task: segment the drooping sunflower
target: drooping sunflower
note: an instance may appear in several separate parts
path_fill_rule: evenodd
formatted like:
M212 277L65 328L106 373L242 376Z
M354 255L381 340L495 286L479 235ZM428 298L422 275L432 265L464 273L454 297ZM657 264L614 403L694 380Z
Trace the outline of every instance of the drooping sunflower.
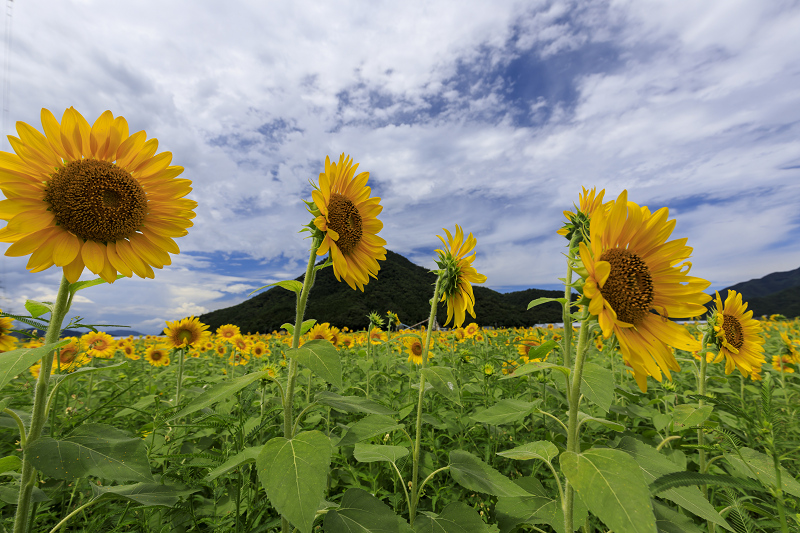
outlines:
M10 351L16 348L16 338L10 334L12 329L13 319L6 317L0 317L0 352Z
M172 322L167 322L167 327L162 331L168 340L168 343L174 348L192 347L199 346L205 342L211 333L206 330L210 327L202 323L193 316Z
M663 371L669 379L671 370L679 371L680 367L668 346L690 351L700 351L700 343L683 327L666 319L698 316L705 312L703 304L712 299L702 291L710 285L708 281L688 275L691 265L683 262L690 257L692 248L685 246L687 238L667 241L675 225L675 220L667 221L668 211L665 207L654 213L627 200L627 191L623 191L608 209L596 209L592 216L590 227L590 249L584 242L580 242L580 255L585 271L584 297L590 300L588 311L598 317L604 338L609 338L613 332L618 340L625 361L632 367L639 389L646 391L648 374L661 381Z
M742 295L730 289L724 302L718 292L714 293L716 307L709 321L713 328L713 339L719 349L720 355L725 357L726 363L725 374L730 374L736 367L744 377L750 376L754 373L760 373L762 364L765 363L762 330L760 322L752 318L753 311L746 311L748 303L743 303Z
M344 280L354 290L357 286L362 292L370 277L376 278L380 267L377 261L386 259L385 240L377 236L384 225L377 217L382 210L379 197L370 198L371 188L366 186L369 176L368 171L355 175L358 164L353 165L353 160L342 153L338 163L334 163L326 156L324 172L319 174L319 184L312 193L313 202L318 213L313 222L316 228L326 234L317 252L318 257L330 253L336 280Z
M87 348L87 355L94 358L108 359L113 358L117 348L115 341L111 336L103 332L89 332L81 337L81 341Z
M436 262L439 267L444 272L441 301L447 301L447 318L445 325L452 319L456 327L460 327L463 323L467 312L474 318L476 317L474 310L474 296L471 283L484 283L487 279L485 275L479 274L472 264L477 254L467 255L476 246L476 240L470 232L465 240L463 229L457 225L455 238L448 230L443 228L447 236L447 240L437 235L444 245L444 250L436 249L439 256Z
M159 345L152 345L147 348L144 358L147 362L153 366L157 367L162 366L168 366L170 363L170 350L168 347Z
M153 269L171 264L169 253L176 254L180 251L173 239L187 234L197 203L184 197L192 190L190 180L177 178L184 168L171 165L171 152L156 153L158 142L155 138L147 141L144 130L130 135L127 121L106 111L91 125L72 107L64 112L60 123L48 109L42 109L41 116L44 134L24 122L17 122L18 137L8 136L15 153L0 152L0 189L7 199L0 202L0 219L9 222L0 231L0 242L14 243L4 253L9 256L31 256L26 267L32 272L40 272L56 264L71 283L77 281L85 267L112 284L119 273L125 276L154 277Z

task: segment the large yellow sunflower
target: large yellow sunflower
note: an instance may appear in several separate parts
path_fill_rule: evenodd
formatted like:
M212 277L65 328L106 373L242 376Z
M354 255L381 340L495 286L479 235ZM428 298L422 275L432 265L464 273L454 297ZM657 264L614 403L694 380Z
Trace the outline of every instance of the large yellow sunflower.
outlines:
M169 253L178 254L179 250L173 239L187 234L197 202L184 198L192 189L190 179L176 179L184 167L170 165L172 155L169 151L156 154L158 143L156 139L147 140L144 130L130 135L126 120L106 111L91 125L72 107L64 112L60 123L48 109L42 109L41 116L44 135L26 123L17 122L18 137L8 136L15 153L0 152L0 189L7 199L0 202L0 219L9 222L0 231L0 242L13 243L5 253L10 256L31 255L26 267L32 272L40 272L54 265L62 268L69 282L77 281L85 267L111 284L115 281L118 272L126 276L154 277L153 268L160 268L171 263Z
M455 327L459 327L463 324L467 311L475 319L474 304L475 300L471 283L484 283L487 279L485 275L479 274L472 264L476 255L466 256L476 246L476 240L470 232L465 240L463 229L457 225L455 238L448 230L443 228L447 236L447 240L437 235L444 245L444 250L436 250L440 257L435 261L441 270L445 271L443 281L441 301L447 301L447 318L445 325L453 318Z
M700 343L681 326L666 319L699 316L705 312L704 304L712 298L703 292L711 283L700 278L688 276L691 264L685 261L693 250L685 245L687 238L667 241L675 225L675 220L667 221L668 211L665 207L654 213L627 200L627 191L623 191L608 209L595 209L590 222L590 249L584 242L580 242L580 256L586 271L583 295L590 300L588 311L597 316L605 338L616 335L625 361L630 365L641 390L646 391L648 374L661 381L662 370L670 378L670 370L680 371L679 366L668 346L690 351L700 351Z
M713 313L710 321L713 328L713 338L719 349L720 355L724 355L726 362L725 373L730 374L736 367L743 376L750 376L754 373L760 373L762 364L765 363L762 330L760 322L752 318L753 311L746 311L748 303L743 303L742 295L733 290L729 290L724 304L717 291L715 300L716 308Z
M327 156L325 162L325 172L319 174L319 185L311 194L319 214L314 221L314 225L326 234L317 252L317 256L322 256L329 252L333 262L334 273L338 281L344 280L353 290L357 287L363 291L371 276L377 279L377 272L381 269L378 260L386 260L385 240L377 236L384 224L376 218L382 210L379 197L370 198L370 187L365 186L370 175L366 171L354 176L359 164L353 165L353 159L342 154L338 163L332 163Z
M167 326L163 332L172 348L193 347L198 346L203 343L210 337L211 333L206 331L209 326L202 323L193 316L177 321L171 322L167 322Z

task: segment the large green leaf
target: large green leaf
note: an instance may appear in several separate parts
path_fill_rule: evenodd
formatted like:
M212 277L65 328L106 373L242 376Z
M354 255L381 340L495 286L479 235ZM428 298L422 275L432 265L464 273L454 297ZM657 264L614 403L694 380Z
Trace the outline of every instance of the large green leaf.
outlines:
M475 413L468 418L477 422L495 425L500 425L514 423L523 419L535 409L540 401L532 402L526 402L522 400L514 399L502 399L490 407Z
M648 486L640 469L631 456L621 450L592 448L581 453L565 452L560 455L560 462L562 471L592 513L599 517L608 527L618 533L656 533L655 519L650 502Z
M69 343L69 340L64 339L55 343L48 344L35 348L23 348L0 353L0 389L15 377L29 368L35 363L46 356L54 350Z
M335 385L338 389L342 390L342 369L340 357L337 349L329 341L322 339L315 339L307 342L297 349L292 349L286 350L286 356L296 359L299 363L307 367L324 380Z
M501 533L507 533L520 524L527 524L534 525L544 523L548 524L558 533L564 533L564 517L560 499L556 493L555 499L542 485L535 477L523 477L513 481L528 492L528 496L520 497L500 497L495 509L499 528ZM575 496L573 510L573 523L576 530L583 525L588 514L586 507L578 495Z
M392 418L385 415L373 414L375 415L369 415L351 425L340 441L335 445L340 446L352 445L377 435L383 435L404 427L404 424L399 424Z
M430 383L434 388L438 392L461 407L461 401L460 390L451 368L445 367L436 367L423 368L422 373L425 377L426 381Z
M455 450L450 452L450 471L453 478L462 486L468 489L497 496L527 496L528 493L499 472L470 453L462 450Z
M321 404L329 406L341 411L348 412L358 412L372 414L392 415L397 412L384 406L376 402L357 396L341 396L335 393L328 391L321 391L315 395L315 400Z
M187 490L181 487L158 484L159 483L137 483L137 484L106 487L91 484L93 495L93 500L98 500L119 498L128 500L139 504L143 506L154 506L173 507L179 500L183 496L187 496L196 490Z
M592 363L586 363L583 368L581 383L581 392L588 400L600 407L603 411L607 413L613 401L614 389L614 377L610 370Z
M332 451L329 438L319 431L301 432L292 439L281 437L273 438L265 444L256 461L259 477L267 492L268 498L277 511L303 533L310 533L318 507L322 501L330 466Z
M560 372L565 376L569 376L571 370L562 366L550 363L544 362L531 361L516 368L513 373L507 375L500 378L502 380L514 378L529 374L529 373L536 372L548 369L556 370Z
M496 453L498 455L515 460L520 460L539 459L549 463L559 454L558 448L551 441L536 441L538 442L528 443L510 450Z
M476 510L461 502L452 502L446 506L440 514L425 512L416 517L413 529L415 533L489 533L489 526L482 519Z
M677 465L654 448L643 443L630 436L622 437L617 448L632 456L639 466L644 476L645 481L648 485L664 475L681 471ZM682 487L672 489L659 493L658 496L673 502L690 512L706 520L711 521L731 531L730 526L708 501L697 487Z
M405 521L377 498L362 489L350 488L345 493L338 509L328 511L324 519L323 528L326 533L401 533L401 524L405 526Z
M147 457L145 442L140 438L130 437L126 432L105 424L90 423L80 425L66 438L59 440L48 437L43 437L35 441L27 450L27 455L34 467L48 476L58 479L71 479L87 476L94 476L113 481L153 481Z
M0 501L13 505L17 505L19 498L19 486L4 486L0 485ZM44 502L50 500L46 493L37 487L33 487L32 497L31 502L36 503Z
M407 455L409 451L407 448L399 446L381 445L375 445L359 443L355 445L354 456L359 462L375 462L382 461L395 463L399 459Z
M231 396L255 381L261 378L266 378L269 374L270 370L263 370L231 379L218 383L195 398L187 405L176 414L171 417L170 421L178 419L210 406Z
M0 458L0 474L7 472L18 471L21 466L21 459L17 456L8 456Z
M268 287L277 286L296 293L299 297L303 287L303 283L299 281L295 280L284 280L274 283L265 285L256 289L252 291L249 295L251 295L259 291Z
M685 404L675 406L673 413L673 430L678 431L700 425L711 415L713 408L711 405L705 405L701 407L697 407Z
M210 481L235 469L245 464L256 462L258 456L263 448L263 444L262 446L248 447L234 456L225 461L223 464L212 470L205 476L205 481Z
M725 454L725 457L737 471L753 479L757 479L768 488L774 487L778 484L772 457L747 447L744 447L739 450L745 462L744 462L735 454ZM781 477L781 487L783 491L796 497L800 497L800 485L783 466L780 467Z

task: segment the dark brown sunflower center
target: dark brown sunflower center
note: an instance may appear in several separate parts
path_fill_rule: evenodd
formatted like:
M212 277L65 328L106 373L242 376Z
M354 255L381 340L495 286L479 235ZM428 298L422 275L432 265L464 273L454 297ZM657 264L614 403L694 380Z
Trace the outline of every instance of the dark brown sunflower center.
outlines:
M421 343L417 342L414 342L411 347L411 349L412 353L416 356L421 356L422 352L422 348Z
M53 174L47 185L45 199L49 204L58 224L85 240L91 240L101 242L111 242L131 236L143 224L147 211L147 200L145 192L139 184L128 172L112 163L91 159L84 159L77 161L71 161Z
M338 247L344 255L348 255L356 248L362 237L362 219L358 210L351 200L341 194L333 193L328 204L328 227L339 233L339 238L336 242Z
M162 351L154 350L151 355L151 359L154 361L158 361L162 359L163 355Z
M604 286L600 290L603 297L615 311L619 320L627 323L636 324L645 318L651 307L654 297L654 284L646 263L637 255L627 250L621 249L611 249L606 251L601 255L600 260L609 262L611 267L609 276Z
M727 342L737 349L741 348L744 342L743 330L741 324L737 318L729 315L723 315L723 329Z

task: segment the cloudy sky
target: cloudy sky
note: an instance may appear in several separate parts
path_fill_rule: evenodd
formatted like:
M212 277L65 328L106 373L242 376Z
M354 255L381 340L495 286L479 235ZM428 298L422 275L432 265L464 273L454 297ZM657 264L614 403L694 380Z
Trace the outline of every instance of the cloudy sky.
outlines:
M381 196L386 247L431 268L439 232L458 223L478 238L476 266L494 289L553 288L564 271L564 240L555 233L583 186L605 188L610 199L627 189L631 200L655 209L666 206L678 223L672 237L687 237L694 248L692 274L711 280L713 289L800 266L800 47L800 4L796 1L731 0L495 1L454 0L389 2L150 1L54 0L38 2L19 0L6 6L2 134L13 134L16 120L41 128L39 113L44 106L59 116L72 105L92 123L106 108L127 118L132 131L145 130L193 182L197 216L188 236L178 239L182 252L152 280L133 278L83 291L72 309L89 322L125 324L145 333L158 332L167 321L240 303L256 287L303 273L309 243L297 231L310 220L303 204L328 155L351 154L369 176L374 195ZM61 274L55 267L35 275L24 270L28 257L0 259L0 308L21 312L25 299L53 299Z

